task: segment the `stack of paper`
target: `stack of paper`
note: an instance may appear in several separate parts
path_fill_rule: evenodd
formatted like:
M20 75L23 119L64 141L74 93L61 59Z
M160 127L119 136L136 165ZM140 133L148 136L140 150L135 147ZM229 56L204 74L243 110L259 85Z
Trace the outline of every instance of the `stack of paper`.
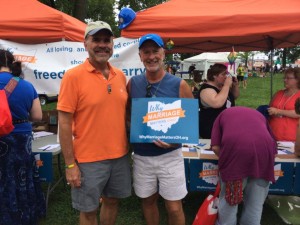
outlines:
M40 132L34 132L33 134L33 138L36 139L41 137L50 136L48 135L52 135L55 133L43 131L38 131Z
M294 142L284 141L279 141L277 142L278 150L278 154L293 154L294 152L294 144L295 146Z

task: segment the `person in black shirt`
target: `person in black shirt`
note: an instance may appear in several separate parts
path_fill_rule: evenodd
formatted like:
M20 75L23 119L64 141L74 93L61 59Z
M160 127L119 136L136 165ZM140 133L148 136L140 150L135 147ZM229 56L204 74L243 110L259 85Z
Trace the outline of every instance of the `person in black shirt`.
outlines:
M217 116L225 109L230 107L235 106L235 100L239 95L239 91L238 82L235 77L228 76L227 67L222 64L216 63L210 67L207 72L207 82L203 83L199 91L199 105L200 109L199 114L199 129L200 137L206 139L211 139L211 132L213 124Z
M193 76L193 71L196 69L195 64L191 64L188 70L189 75L189 79L191 79Z

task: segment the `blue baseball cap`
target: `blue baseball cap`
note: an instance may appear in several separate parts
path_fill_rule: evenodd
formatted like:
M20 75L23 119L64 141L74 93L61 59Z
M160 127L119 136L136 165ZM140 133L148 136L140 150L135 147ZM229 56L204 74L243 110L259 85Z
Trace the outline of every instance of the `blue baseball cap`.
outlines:
M121 10L118 16L119 16L119 29L123 29L130 25L132 22L136 17L136 13L130 8L127 7L122 9Z
M145 42L150 40L156 43L158 46L163 48L164 47L164 43L160 36L156 34L147 34L145 35L140 38L139 45L139 50L141 47Z

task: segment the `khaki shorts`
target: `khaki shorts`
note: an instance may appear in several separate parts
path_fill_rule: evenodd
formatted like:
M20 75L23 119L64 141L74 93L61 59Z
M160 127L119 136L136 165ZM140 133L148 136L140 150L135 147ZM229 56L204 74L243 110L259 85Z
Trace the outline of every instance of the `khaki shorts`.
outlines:
M180 200L184 198L187 193L185 173L184 162L182 155L181 149L178 149L171 152L158 156L142 156L134 154L133 157L133 179L134 181L133 185L136 195L141 198L146 198L158 192L164 199L172 201Z
M106 197L115 198L123 198L131 196L131 177L129 160L127 155L120 158L100 161L88 163L82 163L78 164L79 168L81 172L81 188L72 188L71 195L72 193L72 207L82 212L89 212L93 211L99 207L99 199L102 195Z

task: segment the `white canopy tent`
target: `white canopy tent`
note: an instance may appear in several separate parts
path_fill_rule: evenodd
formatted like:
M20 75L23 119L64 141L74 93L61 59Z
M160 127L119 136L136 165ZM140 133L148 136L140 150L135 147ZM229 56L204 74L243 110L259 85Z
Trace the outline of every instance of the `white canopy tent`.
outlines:
M195 64L196 69L204 72L203 78L206 79L207 70L209 69L210 65L212 65L215 63L221 63L227 65L228 69L228 70L231 74L235 74L236 68L237 68L240 61L239 59L236 59L235 63L231 66L227 58L229 54L228 52L215 52L217 53L210 52L206 52L183 60L181 67L181 71L188 71L189 66L193 64Z

